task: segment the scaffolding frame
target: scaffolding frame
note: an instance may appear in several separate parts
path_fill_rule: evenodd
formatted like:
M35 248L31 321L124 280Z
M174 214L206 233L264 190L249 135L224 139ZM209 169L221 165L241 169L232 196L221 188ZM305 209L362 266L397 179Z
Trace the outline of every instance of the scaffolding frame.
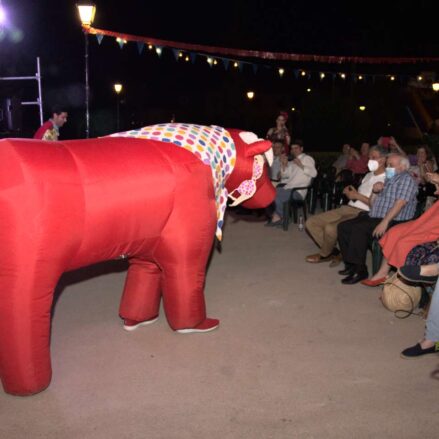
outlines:
M22 106L39 106L40 122L42 126L44 121L43 116L43 106L42 95L41 76L40 59L41 58L37 57L37 73L33 76L24 76L4 77L0 77L0 81L19 81L36 80L38 87L38 96L36 101L28 101L20 102Z

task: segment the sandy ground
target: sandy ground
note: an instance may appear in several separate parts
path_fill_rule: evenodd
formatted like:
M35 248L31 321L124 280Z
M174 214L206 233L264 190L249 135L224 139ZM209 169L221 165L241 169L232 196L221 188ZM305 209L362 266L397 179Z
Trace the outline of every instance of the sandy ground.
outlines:
M410 361L399 358L400 350L414 343L422 335L424 323L418 316L400 320L384 309L378 299L379 289L342 285L338 273L326 264L312 265L304 262L304 256L316 250L312 241L294 226L287 232L264 228L263 222L229 217L221 253L215 252L208 272L206 295L209 316L221 319L221 328L213 333L182 335L171 331L163 314L157 323L132 333L123 331L117 312L125 275L123 264L110 264L68 275L54 313L52 343L53 379L50 387L39 395L23 398L10 396L0 391L0 439L39 438L128 438L198 439L259 438L439 438L439 356Z

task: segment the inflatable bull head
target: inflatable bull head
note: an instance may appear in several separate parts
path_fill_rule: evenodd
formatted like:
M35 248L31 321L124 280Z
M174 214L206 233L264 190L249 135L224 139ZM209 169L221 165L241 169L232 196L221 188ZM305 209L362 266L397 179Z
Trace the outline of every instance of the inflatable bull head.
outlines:
M50 384L51 368L49 339L54 288L63 272L125 255L129 258L129 267L119 312L123 319L136 322L153 321L158 315L162 297L167 319L172 330L184 332L217 326L218 320L207 319L203 292L206 266L216 230L219 237L228 190L234 191L246 207L261 208L271 203L274 197L274 190L265 171L262 156L270 147L269 143L235 130L184 124L165 124L99 139L58 142L16 139L0 140L0 377L6 393L25 395L40 392ZM252 182L251 192L244 190L242 184L246 180Z

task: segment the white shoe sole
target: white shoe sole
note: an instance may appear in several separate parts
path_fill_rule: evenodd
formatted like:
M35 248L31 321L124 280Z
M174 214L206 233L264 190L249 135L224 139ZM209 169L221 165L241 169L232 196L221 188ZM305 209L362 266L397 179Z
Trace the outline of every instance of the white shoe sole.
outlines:
M218 328L219 326L219 324L209 329L195 329L197 328L184 329L176 330L175 332L182 334L197 333L201 333L210 332Z
M123 325L123 329L127 331L133 331L142 326L146 326L156 322L159 318L158 315L157 317L151 320L141 322L136 325L131 326L125 325Z

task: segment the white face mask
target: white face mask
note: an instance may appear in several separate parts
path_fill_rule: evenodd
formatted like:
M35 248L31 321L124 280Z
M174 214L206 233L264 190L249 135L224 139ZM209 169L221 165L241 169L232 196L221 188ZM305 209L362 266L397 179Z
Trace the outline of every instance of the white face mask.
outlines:
M379 167L379 162L375 160L369 160L368 163L368 169L372 172L376 171Z

